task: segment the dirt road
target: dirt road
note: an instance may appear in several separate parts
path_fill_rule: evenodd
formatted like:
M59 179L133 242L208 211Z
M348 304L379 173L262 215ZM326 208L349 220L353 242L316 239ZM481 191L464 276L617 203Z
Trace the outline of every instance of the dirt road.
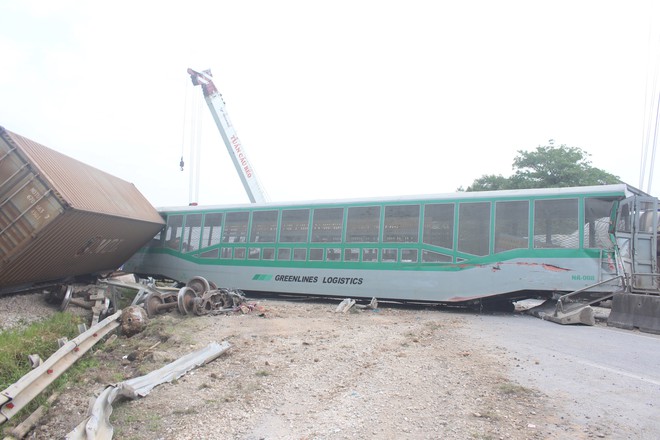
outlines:
M511 371L515 380L525 386L535 388L560 400L563 410L583 431L613 439L654 440L660 438L660 382L660 336L633 330L623 330L608 326L603 322L595 326L560 326L525 315L465 315L466 325L461 328L488 352L498 346L505 349L509 358L516 360Z
M258 302L260 309L251 313L200 317L183 317L174 312L152 319L146 331L131 338L121 337L108 346L100 345L94 356L99 364L81 381L69 386L29 438L40 439L62 438L84 418L90 398L107 384L142 375L213 341L229 341L233 348L214 361L187 374L178 381L158 386L145 398L117 403L111 418L116 439L502 439L588 438L602 435L574 424L562 414L559 402L533 388L514 382L515 358L502 347L484 346L481 340L465 330L469 315L433 310L390 308L335 313L337 303L312 303L266 300Z

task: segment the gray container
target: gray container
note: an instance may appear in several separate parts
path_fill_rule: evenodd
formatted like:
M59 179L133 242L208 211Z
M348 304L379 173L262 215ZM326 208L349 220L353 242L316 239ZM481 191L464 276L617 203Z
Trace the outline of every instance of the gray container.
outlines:
M0 293L29 287L37 284L60 281L83 275L104 273L116 270L163 227L162 217L132 184L0 127Z

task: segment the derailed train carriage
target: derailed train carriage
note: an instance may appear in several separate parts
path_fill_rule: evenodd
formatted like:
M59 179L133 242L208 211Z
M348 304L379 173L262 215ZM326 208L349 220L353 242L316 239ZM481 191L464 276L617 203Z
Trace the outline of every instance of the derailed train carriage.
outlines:
M56 284L114 271L165 225L158 212L132 184L55 151L22 136L0 127L0 294Z
M603 296L622 291L654 293L658 292L657 241L657 200L625 184L586 187L453 193L449 194L375 199L220 206L167 208L159 210L167 225L151 242L126 263L125 268L136 273L162 276L183 282L200 275L216 285L236 287L249 294L312 295L452 304L456 305L510 303L515 300L584 291Z

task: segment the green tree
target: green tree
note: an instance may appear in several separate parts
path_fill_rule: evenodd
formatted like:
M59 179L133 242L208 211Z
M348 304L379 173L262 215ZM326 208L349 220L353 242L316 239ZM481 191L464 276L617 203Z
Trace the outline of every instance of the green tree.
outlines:
M492 174L490 175L484 175L476 180L468 187L466 191L487 191L508 189L512 189L510 179L501 175L496 175Z
M510 177L505 177L501 175L484 175L476 180L468 187L466 191L484 191L504 189L515 189L583 186L619 183L620 179L616 176L598 168L593 167L589 159L589 154L580 148L563 145L557 147L551 146L540 146L534 151L519 151L513 162L514 174Z

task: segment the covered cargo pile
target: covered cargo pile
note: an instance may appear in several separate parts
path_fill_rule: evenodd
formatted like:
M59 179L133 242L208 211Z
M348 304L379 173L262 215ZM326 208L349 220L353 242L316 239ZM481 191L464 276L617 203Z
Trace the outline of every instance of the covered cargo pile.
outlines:
M64 280L83 275L114 271L155 235L163 226L162 219L156 210L132 184L0 127L0 293L29 287L36 284Z

